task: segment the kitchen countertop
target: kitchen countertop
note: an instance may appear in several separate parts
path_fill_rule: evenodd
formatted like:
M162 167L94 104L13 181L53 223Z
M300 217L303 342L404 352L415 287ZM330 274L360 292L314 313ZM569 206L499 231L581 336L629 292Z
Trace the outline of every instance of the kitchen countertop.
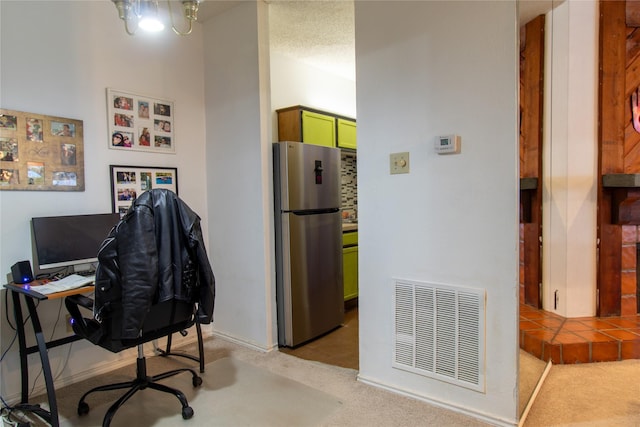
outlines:
M358 229L358 223L343 222L342 227L342 231L344 232L357 231Z

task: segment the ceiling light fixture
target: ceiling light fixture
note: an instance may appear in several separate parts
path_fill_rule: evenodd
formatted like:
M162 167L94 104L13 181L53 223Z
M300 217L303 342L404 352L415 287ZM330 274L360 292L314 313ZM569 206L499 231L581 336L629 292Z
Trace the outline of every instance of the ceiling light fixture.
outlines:
M157 1L140 1L139 4L138 26L142 29L149 32L158 32L164 30L164 24L160 20L158 16L158 5Z
M119 18L124 21L125 27L125 31L130 35L134 35L138 28L148 31L160 31L164 29L164 25L159 18L158 9L158 0L112 0L118 11ZM171 0L167 0L172 30L179 35L187 35L191 33L193 28L193 22L197 20L197 13L200 0L181 0L184 19L188 22L188 28L184 31L178 30L174 24ZM135 24L131 30L130 24Z

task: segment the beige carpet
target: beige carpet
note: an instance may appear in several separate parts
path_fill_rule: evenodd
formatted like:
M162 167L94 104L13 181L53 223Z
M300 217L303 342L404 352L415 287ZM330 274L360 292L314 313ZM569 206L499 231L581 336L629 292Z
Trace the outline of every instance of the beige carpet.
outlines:
M519 362L519 401L518 412L521 417L524 413L527 405L532 398L535 404L535 401L534 391L544 372L547 363L520 349Z
M356 381L357 371L302 359L276 351L265 354L215 337L205 342L207 367L202 388L193 390L190 375L181 375L162 381L168 384L180 383L179 388L186 394L195 413L191 420L182 421L178 399L147 389L137 394L145 401L132 408L132 402L128 402L115 416L112 425L132 427L169 426L200 427L204 426L291 427L309 425L322 426L488 426L475 419L376 388ZM120 396L122 392L101 392L89 400L91 411L84 419L76 416L77 401L83 393L96 385L127 380L134 374L134 367L127 367L57 390L57 397L62 426L99 426L105 409ZM180 366L195 366L194 362L178 358L171 359L152 357L148 359L148 373L160 372ZM47 425L32 415L31 419L37 427ZM46 402L45 396L32 398L32 402ZM196 349L187 347L193 355Z
M640 360L626 360L617 362L606 362L571 365L553 365L524 423L524 427L640 427Z
M294 426L317 426L340 407L340 401L331 395L233 358L226 357L207 364L202 386L194 389L191 385L191 374L184 373L162 381L163 384L180 389L186 396L195 413L193 418L185 425L234 426L260 425L267 426L289 425ZM180 413L181 403L172 395L147 389L139 392L117 411L111 425L115 427L132 427L132 420L136 420L135 425L173 426L185 423ZM92 405L104 400L95 393L87 401L92 407L88 415L80 417L76 415L66 419L61 419L61 426L100 426L104 415L110 404Z
M360 383L356 379L357 371L305 360L276 351L265 354L218 338L205 341L207 366L203 387L193 390L189 374L181 375L163 381L175 384L187 395L195 412L194 418L187 421L182 420L177 399L149 390L140 391L141 403L129 402L114 418L113 427L177 426L191 427L212 426L254 426L258 427L311 425L320 426L481 426L488 425L472 418ZM598 427L603 426L640 427L640 360L619 362L553 366L529 412L523 427ZM121 391L102 393L89 400L92 410L86 419L76 416L77 401L83 392L98 384L128 380L134 373L134 367L127 367L57 390L58 404L64 426L98 426L107 406L121 395ZM521 411L545 366L542 362L525 354L521 356ZM154 357L148 359L149 372L153 373L195 363L181 358L169 359ZM185 349L193 354L196 350L192 346ZM44 401L44 397L36 398L32 402ZM33 425L45 426L40 420Z

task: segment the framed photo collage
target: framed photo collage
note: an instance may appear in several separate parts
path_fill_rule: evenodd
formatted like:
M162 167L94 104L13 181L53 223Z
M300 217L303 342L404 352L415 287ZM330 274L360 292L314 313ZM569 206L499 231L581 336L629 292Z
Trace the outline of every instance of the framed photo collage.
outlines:
M175 153L174 112L173 102L129 93L107 88L107 105L109 129L109 148L119 150L132 150L162 153Z
M0 190L80 191L85 190L84 171L83 121L79 120L10 110L0 109Z
M177 168L173 168L132 166L110 165L111 185L112 211L120 213L122 217L132 204L135 199L143 192L155 188L162 188L169 189L178 195Z

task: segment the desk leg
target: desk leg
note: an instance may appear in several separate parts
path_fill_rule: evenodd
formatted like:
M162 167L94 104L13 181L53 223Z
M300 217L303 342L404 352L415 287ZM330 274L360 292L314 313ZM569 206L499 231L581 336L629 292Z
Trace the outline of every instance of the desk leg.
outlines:
M203 341L201 327L200 323L196 321L196 328L198 340L199 359L199 363L200 373L204 373L205 371L204 350L203 345Z
M27 354L27 350L24 327L24 320L22 314L22 308L20 303L19 294L16 292L11 291L14 308L14 319L16 323L16 327L18 336L21 374L21 403L28 403L28 375Z
M26 298L26 301L35 335L39 351L47 392L48 402L49 400L50 423L52 427L58 427L59 423L56 396L53 382L52 374L48 357L48 353L46 345L46 341L40 324L35 305L32 298Z

